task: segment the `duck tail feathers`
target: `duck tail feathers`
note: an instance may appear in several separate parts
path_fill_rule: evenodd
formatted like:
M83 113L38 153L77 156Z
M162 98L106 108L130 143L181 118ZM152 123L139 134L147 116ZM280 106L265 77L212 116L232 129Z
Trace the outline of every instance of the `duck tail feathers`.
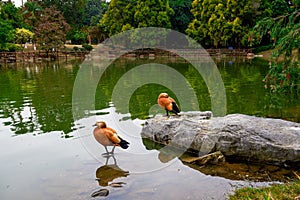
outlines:
M175 102L172 102L172 112L176 114L177 114L181 111L180 110L178 106Z
M129 146L129 142L128 142L120 137L118 138L122 141L119 142L120 147L124 149L127 149Z

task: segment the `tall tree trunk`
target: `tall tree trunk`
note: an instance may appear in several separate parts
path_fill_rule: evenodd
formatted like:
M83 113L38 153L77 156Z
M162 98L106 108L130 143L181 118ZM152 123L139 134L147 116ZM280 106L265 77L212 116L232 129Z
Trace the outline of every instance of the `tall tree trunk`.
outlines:
M92 43L91 39L92 41L91 37L91 36L92 35L88 34L88 42L90 46Z

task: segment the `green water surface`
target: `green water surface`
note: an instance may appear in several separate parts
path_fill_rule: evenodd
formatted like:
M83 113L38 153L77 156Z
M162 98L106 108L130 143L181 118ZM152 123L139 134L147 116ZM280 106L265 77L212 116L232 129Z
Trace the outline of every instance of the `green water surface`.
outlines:
M122 133L122 127L133 124L142 124L144 120L158 113L165 114L156 104L158 93L167 92L177 100L178 93L185 93L186 87L177 84L176 77L167 81L176 88L176 92L165 86L155 83L142 85L134 90L129 99L124 99L122 95L116 94L116 99L111 98L119 80L136 67L151 63L159 63L178 71L190 85L190 90L195 93L198 102L191 102L191 109L204 111L211 110L211 94L199 72L189 63L181 59L157 58L152 60L144 59L119 59L113 62L103 73L97 85L94 110L85 110L79 118L73 120L72 102L73 88L77 73L82 65L82 61L65 63L55 62L49 62L32 64L0 64L0 152L0 157L2 164L0 168L0 199L89 199L94 191L104 187L110 189L109 198L114 199L142 199L164 199L177 198L205 199L209 197L213 199L226 199L226 194L232 191L232 186L238 186L246 184L222 178L206 176L198 171L184 165L176 158L170 163L161 163L158 158L158 151L146 149L139 134L141 126L132 129L132 134L123 136L132 143L127 151L116 149L116 158L119 168L125 171L129 171L129 176L122 175L112 178L120 182L126 182L121 189L106 185L99 185L95 178L96 171L105 165L105 159L100 156L103 150L93 139L92 135L93 125L95 118L105 120L118 131ZM240 113L265 117L280 118L300 123L300 97L282 94L272 94L264 88L263 78L268 70L267 62L259 59L248 60L244 58L215 59L217 66L221 75L226 92L226 114ZM131 81L141 79L140 74L130 73L130 81L121 83L124 88L130 87ZM159 70L153 73L161 79L171 78ZM101 71L101 67L94 67L90 73L91 78ZM188 95L183 101L179 102L180 106L191 99ZM77 130L81 130L83 135L78 136ZM81 99L85 99L84 92ZM87 83L86 90L90 88Z

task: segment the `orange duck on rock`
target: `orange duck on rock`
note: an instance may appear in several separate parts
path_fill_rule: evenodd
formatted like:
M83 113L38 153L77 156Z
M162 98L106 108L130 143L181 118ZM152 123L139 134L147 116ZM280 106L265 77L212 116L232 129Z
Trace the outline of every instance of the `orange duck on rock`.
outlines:
M170 96L166 93L161 93L158 97L158 98L157 102L160 107L166 110L167 117L168 115L169 117L169 112L171 112L175 114L175 116L176 114L177 116L180 111L180 110L176 102L173 98L169 97Z
M105 155L114 154L114 150L116 146L118 146L124 149L127 149L129 146L129 142L128 142L120 137L116 132L115 130L109 127L107 127L105 122L102 121L96 122L95 126L97 126L93 132L95 140L104 146L106 151ZM107 147L108 146L113 146L112 151L110 152L108 152Z

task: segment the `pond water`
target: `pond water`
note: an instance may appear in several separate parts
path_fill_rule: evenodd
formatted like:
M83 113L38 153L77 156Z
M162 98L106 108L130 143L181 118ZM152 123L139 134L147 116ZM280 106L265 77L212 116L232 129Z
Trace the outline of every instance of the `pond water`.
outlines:
M140 79L140 74L136 74L132 71L135 67L154 62L166 65L182 74L190 84L198 100L197 104L191 104L192 108L199 106L200 110L211 110L211 104L210 95L203 79L190 64L179 59L157 59L152 60L144 59L120 59L111 64L103 73L101 67L95 67L89 72L91 79L101 73L101 78L97 84L94 99L94 110L84 110L82 115L73 118L74 109L77 105L72 102L74 84L78 70L82 67L82 62L55 63L19 64L0 65L0 158L1 162L0 171L0 199L93 199L92 194L101 189L105 189L109 191L107 199L226 199L227 195L238 187L250 185L259 186L267 183L242 180L231 180L227 177L213 176L212 172L205 174L193 166L185 165L179 158L162 158L158 148L141 137L140 132L145 119L157 113L165 113L156 106L157 95L161 92L167 92L176 98L176 92L162 85L154 83L146 84L135 89L128 99L119 94L114 93L124 74L129 75L120 83L124 87L130 87L130 80ZM252 115L285 119L300 122L300 98L281 95L271 95L264 89L262 80L267 70L267 62L258 59L250 60L239 58L223 60L217 60L217 65L225 85L227 102L226 113L242 113ZM130 147L126 150L116 148L114 157L106 158L100 155L105 151L103 147L96 143L92 136L93 126L96 120L104 120L111 127L117 130L124 139L130 141ZM167 77L160 71L154 71L162 79ZM83 100L87 98L84 91L80 95ZM184 92L185 88L178 87L178 91ZM87 90L91 89L88 84L83 86ZM176 86L176 79L170 82Z

